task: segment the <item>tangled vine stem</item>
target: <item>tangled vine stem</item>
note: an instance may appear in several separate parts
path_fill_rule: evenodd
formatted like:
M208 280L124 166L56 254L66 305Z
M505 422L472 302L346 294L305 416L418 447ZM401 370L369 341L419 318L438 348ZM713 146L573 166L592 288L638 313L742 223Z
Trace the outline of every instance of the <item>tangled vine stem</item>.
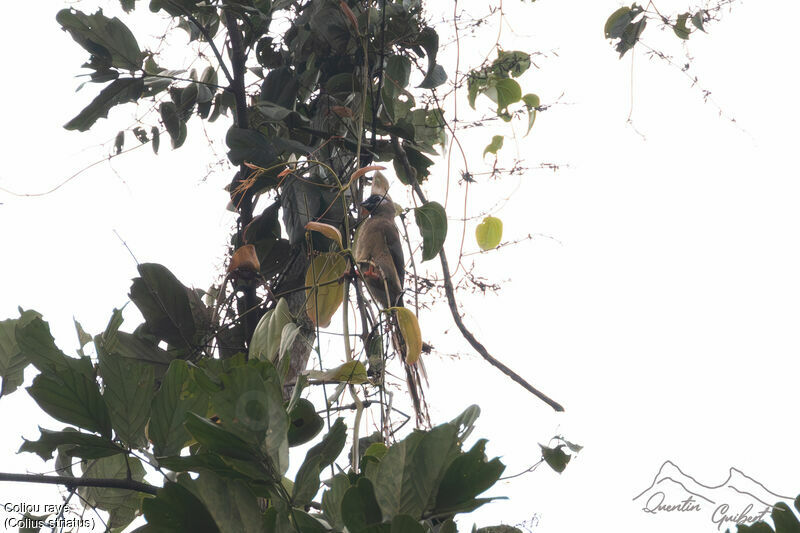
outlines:
M17 474L0 472L0 481L22 482L52 484L64 485L70 488L75 487L96 487L120 489L126 489L149 494L156 495L159 488L155 486L129 479L117 479L76 477L66 476L53 476L34 474Z
M556 412L563 412L565 408L534 387L515 372L491 355L488 351L465 326L459 313L449 267L443 247L439 254L442 268L444 285L449 307L455 323L462 335L477 352L487 361L520 385L553 408ZM413 189L420 201L424 204L428 202L418 182L404 149L396 136L392 135L391 140L395 155L400 161L406 174L411 182Z

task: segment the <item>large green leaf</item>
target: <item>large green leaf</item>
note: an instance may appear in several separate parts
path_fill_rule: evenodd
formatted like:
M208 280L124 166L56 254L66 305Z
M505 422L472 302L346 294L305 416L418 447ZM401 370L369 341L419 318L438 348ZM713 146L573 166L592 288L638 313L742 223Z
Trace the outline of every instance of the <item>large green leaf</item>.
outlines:
M75 117L63 126L66 130L88 131L98 119L107 117L110 109L116 105L136 101L142 93L144 87L143 78L125 78L115 80L101 90L97 97Z
M93 432L97 432L106 437L111 437L111 422L108 410L95 381L70 368L65 368L56 373L43 373L38 375L27 390L40 407L52 417L63 422L75 425Z
M444 209L438 202L430 202L420 207L414 209L416 222L419 228L423 238L423 245L422 260L426 261L434 258L441 250L445 240L447 232L447 217Z
M147 498L142 505L142 509L148 522L145 531L162 532L176 532L181 531L197 533L219 533L220 530L211 514L201 500L190 491L179 483L167 482L158 492L156 498Z
M322 470L333 462L341 452L345 444L346 438L346 428L342 418L338 418L324 439L309 450L296 476L292 496L293 504L298 507L302 507L308 504L320 488L319 476Z
M99 362L99 372L104 384L103 397L110 413L112 426L117 436L131 448L139 448L147 446L145 427L150 415L150 406L155 390L155 376L153 366L121 355L117 349L119 345L117 327L114 323L101 335L96 336L94 342Z
M432 502L437 489L445 473L446 468L458 453L457 427L451 424L443 424L427 432L416 432L390 447L377 468L370 477L375 484L375 496L385 517L392 517L398 514L407 514L418 520Z
M290 446L295 446L303 444L310 441L321 431L324 426L324 422L321 416L317 413L313 403L304 398L299 398L294 406L289 413L290 423L288 433L288 441Z
M323 493L322 500L322 505L324 516L334 529L339 530L345 526L342 517L341 503L347 491L351 486L349 478L346 474L337 474L328 482L329 488Z
M349 488L344 495L341 505L342 519L350 532L361 532L369 526L381 523L382 519L381 509L376 498L372 483L369 479L361 478L356 485ZM387 516L394 516L393 513Z
M56 16L57 22L83 47L92 54L92 65L107 67L109 66L134 71L141 68L144 57L133 34L128 27L117 18L107 18L100 9L94 15L87 15L74 9L62 9Z
M20 318L0 321L0 379L2 383L0 387L0 397L10 394L16 390L24 381L24 370L30 362L19 348L16 338L15 331L18 326L23 327L32 320L40 316L37 312L29 310L21 312Z
M191 435L201 444L216 453L236 459L251 460L258 455L255 449L237 435L192 412L187 412L185 426Z
M110 440L95 435L74 431L52 431L39 427L40 437L36 442L25 439L18 452L26 452L35 453L46 461L52 459L53 453L59 446L64 446L66 455L70 457L78 457L86 459L91 459L103 457L125 452L125 450Z
M143 494L136 491L121 489L114 489L99 487L80 487L77 492L88 507L95 507L110 512L108 526L120 531L132 521L138 513L143 499ZM128 479L140 482L144 482L145 471L139 459L121 454L115 455L89 461L83 468L83 477L110 479Z
M228 131L226 138L226 143L229 149L228 156L229 160L235 165L239 165L246 162L265 168L275 164L277 160L278 153L271 141L262 134L257 131L250 129L244 129L233 126Z
M208 407L208 395L191 379L188 364L181 360L176 360L171 363L169 368L162 380L160 388L152 400L152 409L148 435L154 445L155 456L177 455L184 446L190 441L191 437L184 427L186 412L192 412L204 415Z
M196 480L181 478L181 484L188 489L203 503L222 533L259 533L263 531L261 513L255 496L245 483L239 480L226 479L208 471L203 471Z
M66 356L56 345L50 332L48 324L37 315L17 324L15 330L15 337L18 348L25 358L29 361L41 372L51 374L57 374L63 371L71 370L85 376L90 379L94 379L94 372L89 357L74 358Z
M193 346L193 339L196 332L196 327L189 299L189 289L179 282L175 276L164 266L153 263L143 263L138 266L140 277L134 279L130 289L130 298L140 310L145 319L150 333L172 345L185 348Z
M459 507L469 502L478 495L494 485L500 477L505 468L497 457L487 462L485 454L486 439L481 439L475 443L469 452L460 455L449 465L439 486L436 498L436 510L440 511Z

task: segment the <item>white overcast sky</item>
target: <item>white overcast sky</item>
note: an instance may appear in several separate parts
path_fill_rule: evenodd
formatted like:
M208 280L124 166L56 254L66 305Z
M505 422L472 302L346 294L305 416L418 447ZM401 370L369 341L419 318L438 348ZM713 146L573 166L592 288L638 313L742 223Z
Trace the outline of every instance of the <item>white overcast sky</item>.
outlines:
M551 162L562 166L557 172L534 169L516 177L480 178L470 189L469 215L490 209L505 222L505 240L533 234L534 239L498 252L465 258L483 276L503 283L498 294L462 296L469 326L490 351L567 408L558 415L483 362L461 341L443 304L421 317L425 337L438 349L427 363L431 384L428 396L435 422L447 421L473 402L484 410L474 435L490 438L489 454L502 456L510 475L528 468L541 443L558 433L586 447L561 476L545 468L498 485L490 494L510 496L461 520L462 528L501 522L513 525L538 516L537 532L608 530L665 532L681 526L696 531L717 530L706 516L646 515L632 498L646 487L667 458L706 485L721 484L734 466L781 495L800 493L800 439L796 412L800 401L800 242L800 174L796 157L798 141L797 3L768 0L739 2L703 35L693 34L686 48L654 23L645 31L644 42L670 53L679 65L692 55L691 70L714 98L708 103L682 72L637 50L620 61L601 33L607 16L621 5L617 0L525 3L505 0L507 22L500 37L504 48L545 52L522 81L523 92L536 92L550 109L540 115L529 137L520 123L500 153L500 167L521 156L529 168ZM226 241L234 218L225 209L228 170L207 168L225 155L223 146L212 151L194 118L185 147L173 152L165 138L157 158L147 147L95 167L48 196L21 199L0 191L0 319L15 316L17 305L43 312L62 350L74 350L73 315L93 334L103 329L113 308L124 305L136 265L112 230L122 235L139 260L166 264L185 283L207 288L223 265ZM114 111L90 133L67 132L60 127L90 101L92 88L74 93L85 52L60 30L53 17L64 2L46 1L8 6L0 40L5 51L3 151L0 187L22 193L43 192L107 153L116 131L130 124L129 110ZM23 436L35 439L37 422L56 430L22 391L0 401L5 430L0 435L0 471L46 471L35 456L14 454ZM449 256L456 263L463 189L453 189L463 165L455 151L452 157ZM56 490L3 482L0 502L56 503ZM500 127L462 131L471 171L483 170L480 154L492 135L511 131ZM497 25L490 32L462 41L461 68L479 61L490 51ZM428 188L440 198L447 167L439 164ZM665 0L657 6L665 14L685 10L686 0ZM475 251L473 220L467 224L465 251ZM132 22L136 34L157 35L163 25L143 27ZM479 16L486 9L483 2L459 3ZM77 2L70 4L89 12L96 3ZM453 50L448 48L440 61L450 66ZM468 119L466 100L460 100L460 115ZM107 3L106 13L118 13L116 2ZM128 313L127 328L135 327L135 313ZM632 105L633 126L625 124Z

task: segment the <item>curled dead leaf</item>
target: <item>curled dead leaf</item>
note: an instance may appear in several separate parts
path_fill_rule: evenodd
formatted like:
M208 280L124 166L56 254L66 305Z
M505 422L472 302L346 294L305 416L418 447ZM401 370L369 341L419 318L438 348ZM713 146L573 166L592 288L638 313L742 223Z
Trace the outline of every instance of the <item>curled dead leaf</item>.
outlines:
M251 244L247 244L237 249L233 255L227 270L229 272L237 270L248 270L256 272L260 271L260 264L256 252L255 246Z

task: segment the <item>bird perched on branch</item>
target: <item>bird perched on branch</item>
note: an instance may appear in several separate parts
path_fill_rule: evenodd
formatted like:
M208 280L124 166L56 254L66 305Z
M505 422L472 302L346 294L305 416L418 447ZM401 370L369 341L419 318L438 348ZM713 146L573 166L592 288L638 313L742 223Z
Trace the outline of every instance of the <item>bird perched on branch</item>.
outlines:
M373 185L372 195L361 203L361 208L370 214L359 228L356 238L354 254L355 260L373 297L385 308L396 306L403 306L402 298L405 272L404 257L400 235L394 221L396 214L395 205L388 193Z

